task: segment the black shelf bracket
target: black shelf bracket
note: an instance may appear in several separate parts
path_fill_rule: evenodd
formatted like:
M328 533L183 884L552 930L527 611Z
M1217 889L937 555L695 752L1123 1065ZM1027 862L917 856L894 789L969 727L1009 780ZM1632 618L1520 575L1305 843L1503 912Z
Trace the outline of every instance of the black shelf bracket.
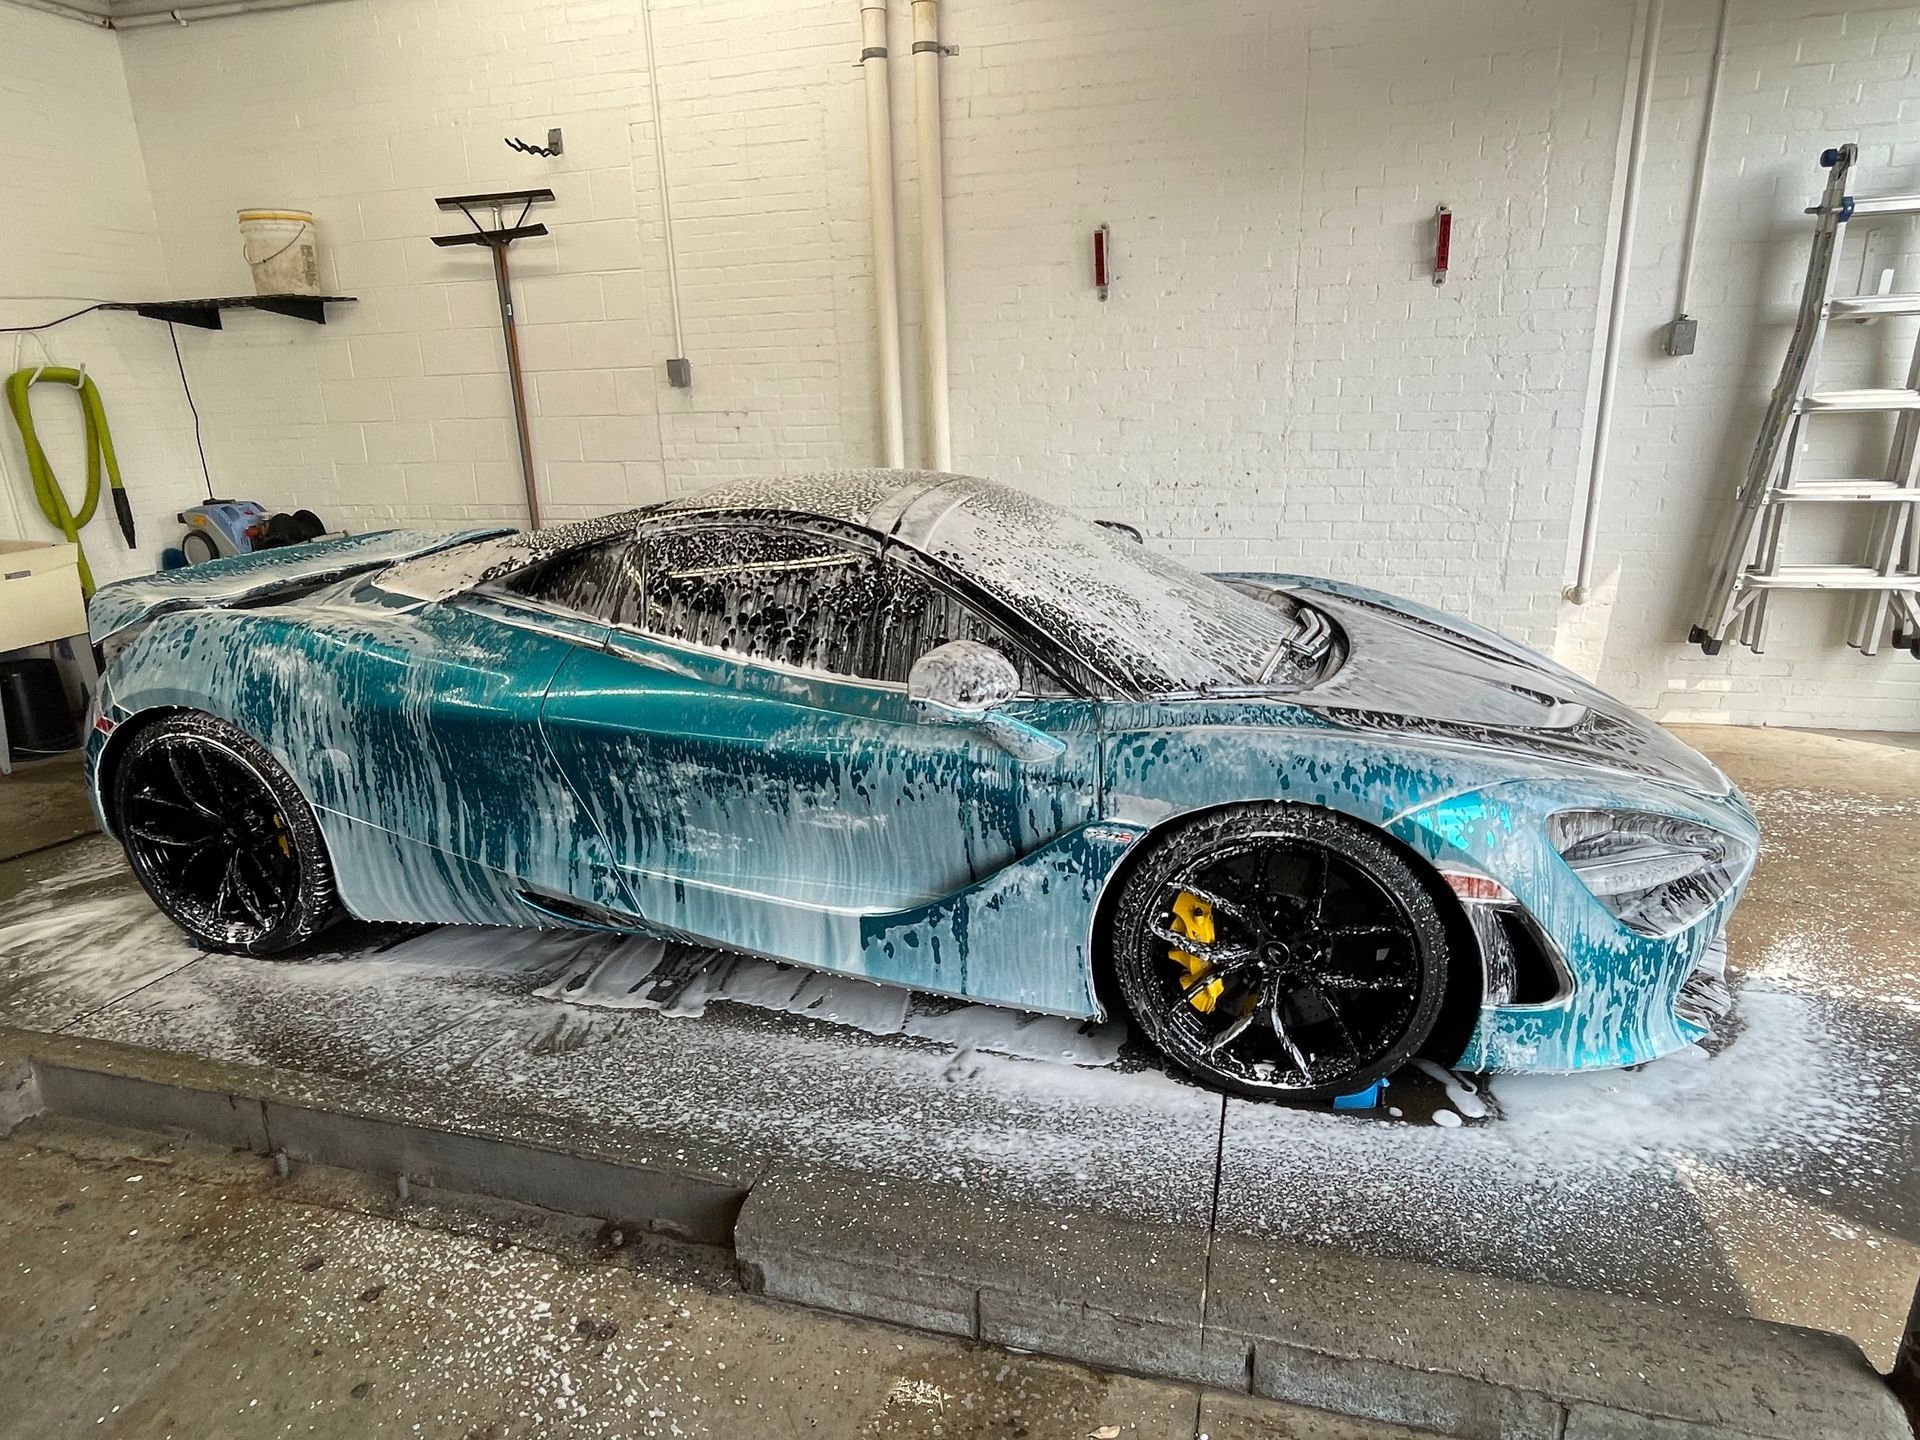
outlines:
M326 297L284 296L259 296L251 308L323 325L327 323L325 311Z

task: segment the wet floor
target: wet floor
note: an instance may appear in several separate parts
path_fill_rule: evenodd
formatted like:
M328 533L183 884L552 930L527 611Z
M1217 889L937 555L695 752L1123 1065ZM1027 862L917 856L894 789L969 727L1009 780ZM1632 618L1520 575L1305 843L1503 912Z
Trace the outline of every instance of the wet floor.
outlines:
M314 1168L280 1180L268 1161L124 1132L32 1121L0 1147L0 1372L8 1376L0 1436L181 1437L186 1440L273 1436L589 1437L784 1436L1032 1440L1094 1436L1268 1440L1412 1440L1405 1433L1245 1398L1214 1395L757 1301L739 1293L724 1255L688 1246L634 1242L512 1207L442 1209L385 1195L364 1178Z
M57 756L37 759L16 758L12 774L0 778L0 862L94 832L97 828L80 790L83 753L77 749Z
M733 1000L639 1008L579 1003L564 981L605 959L606 939L479 930L335 932L325 947L290 963L193 953L130 885L112 847L97 839L59 846L0 866L0 1020L292 1070L338 1086L372 1085L407 1098L422 1120L670 1143L725 1156L750 1176L802 1157L896 1178L962 1180L1011 1203L1070 1206L1180 1224L1204 1223L1522 1278L1709 1305L1853 1334L1884 1367L1920 1268L1920 1203L1914 1167L1920 1069L1920 751L1868 740L1777 731L1689 731L1743 785L1766 827L1767 850L1731 934L1739 997L1733 1025L1716 1045L1625 1074L1495 1079L1486 1097L1407 1075L1388 1094L1399 1117L1239 1104L1169 1078L1129 1051L1100 1066L995 1053L994 1041L868 1031Z

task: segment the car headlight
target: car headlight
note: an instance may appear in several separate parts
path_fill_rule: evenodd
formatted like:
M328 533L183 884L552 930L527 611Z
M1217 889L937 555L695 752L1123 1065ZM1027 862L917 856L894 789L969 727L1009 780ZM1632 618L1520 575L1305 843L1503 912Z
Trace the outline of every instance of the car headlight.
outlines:
M1547 824L1552 845L1600 903L1626 926L1647 935L1671 935L1689 926L1730 892L1751 860L1751 850L1742 840L1706 826L1674 817L1633 811L1571 810L1550 815Z

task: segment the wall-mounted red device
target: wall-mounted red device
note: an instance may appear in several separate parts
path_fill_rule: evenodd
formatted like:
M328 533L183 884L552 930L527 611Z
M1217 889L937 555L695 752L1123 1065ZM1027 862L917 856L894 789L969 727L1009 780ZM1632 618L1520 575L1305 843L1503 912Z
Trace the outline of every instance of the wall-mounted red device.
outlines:
M1094 280L1098 298L1103 301L1108 298L1110 280L1109 273L1109 246L1110 234L1108 225L1100 225L1093 233L1093 264Z
M1435 226L1435 245L1433 283L1438 286L1446 283L1450 262L1453 217L1450 208L1444 204L1436 207Z

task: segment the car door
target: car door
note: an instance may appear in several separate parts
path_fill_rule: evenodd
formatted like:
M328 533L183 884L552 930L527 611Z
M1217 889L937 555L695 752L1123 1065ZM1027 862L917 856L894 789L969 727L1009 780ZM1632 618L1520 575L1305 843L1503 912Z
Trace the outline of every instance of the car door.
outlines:
M1089 705L1061 694L1017 702L1023 718L1061 736L1063 752L1043 763L1019 760L974 728L932 722L909 702L904 681L916 647L953 622L928 610L936 590L885 556L870 536L761 521L664 525L640 535L625 571L630 589L612 602L607 647L570 655L550 684L542 719L553 751L600 830L640 915L651 924L740 948L858 973L860 918L910 910L958 892L1093 816L1096 746Z
M314 804L351 830L336 845L341 878L362 917L523 924L533 911L575 921L624 904L625 893L542 736L539 713L551 679L575 649L599 645L605 623L503 591L393 607L390 619L370 623L356 610L350 620L315 629L314 646L337 654L335 687L316 686L305 699L315 731L329 738L311 785Z

